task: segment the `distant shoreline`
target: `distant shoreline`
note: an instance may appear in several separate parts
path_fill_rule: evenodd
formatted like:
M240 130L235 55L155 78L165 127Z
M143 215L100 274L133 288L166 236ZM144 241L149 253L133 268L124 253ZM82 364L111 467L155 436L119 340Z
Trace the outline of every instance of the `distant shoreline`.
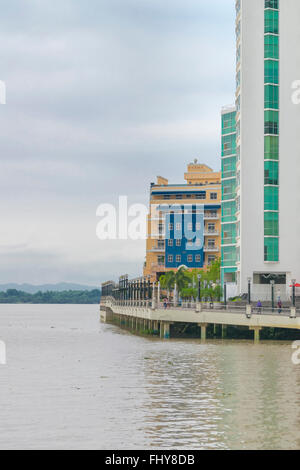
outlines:
M88 290L80 291L75 290L61 291L38 292L34 294L30 294L25 292L14 289L9 289L4 292L0 292L0 305L8 305L12 304L17 305L23 304L34 305L46 305L44 304L53 305L84 305L93 304L95 305L100 303L101 295L101 291L97 289L89 291Z

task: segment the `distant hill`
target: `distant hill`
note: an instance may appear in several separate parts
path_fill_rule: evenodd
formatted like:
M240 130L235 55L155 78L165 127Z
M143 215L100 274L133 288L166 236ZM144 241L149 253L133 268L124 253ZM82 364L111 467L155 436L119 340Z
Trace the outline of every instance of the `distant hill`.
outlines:
M84 291L71 290L63 291L55 291L57 292L49 291L44 293L40 292L33 294L27 293L23 291L19 291L14 289L9 289L5 292L0 292L0 304L71 304L99 304L101 296L100 290Z
M0 292L5 292L9 289L13 289L27 293L32 294L39 292L46 292L50 291L53 292L76 291L91 291L99 288L99 286L88 286L79 284L63 282L62 283L52 284L35 285L29 284L18 284L16 283L0 284Z

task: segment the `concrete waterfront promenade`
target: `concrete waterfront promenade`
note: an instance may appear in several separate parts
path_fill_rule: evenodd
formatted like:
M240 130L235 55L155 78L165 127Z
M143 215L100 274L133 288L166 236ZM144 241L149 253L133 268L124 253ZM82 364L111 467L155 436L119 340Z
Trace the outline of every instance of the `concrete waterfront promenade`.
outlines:
M226 326L240 326L247 327L254 332L254 340L259 342L260 336L260 331L264 328L275 328L300 330L300 312L293 308L284 310L281 314L277 314L277 309L262 310L261 313L256 312L256 309L247 304L245 308L240 307L236 308L228 306L225 308L219 307L210 309L200 303L192 304L187 308L181 307L171 307L165 310L161 304L158 305L154 302L146 301L142 302L118 301L111 297L105 297L101 299L100 309L101 313L101 320L105 322L118 322L133 331L153 331L160 334L160 337L166 339L170 338L170 328L172 324L179 323L193 324L201 327L201 339L205 341L207 333L207 328L210 324L222 326L222 330L226 331Z

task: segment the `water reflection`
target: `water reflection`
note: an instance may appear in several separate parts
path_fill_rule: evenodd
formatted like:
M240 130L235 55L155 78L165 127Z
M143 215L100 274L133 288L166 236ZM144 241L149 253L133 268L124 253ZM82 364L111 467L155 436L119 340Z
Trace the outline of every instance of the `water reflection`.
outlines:
M173 341L172 344L160 346L158 352L154 352L144 365L144 377L149 399L144 405L147 410L147 421L146 432L152 447L190 447L210 449L250 449L299 448L300 437L299 422L299 386L300 371L291 362L291 349L288 343L263 343L256 345L250 342L222 341L214 341L202 345L198 342L189 342Z
M0 306L0 337L6 341L8 350L8 366L0 369L0 448L132 449L136 448L219 449L300 449L299 411L300 407L300 367L291 363L291 343L267 342L256 345L246 341L207 341L204 345L200 341L178 340L163 341L135 336L113 325L100 325L98 309L94 306Z

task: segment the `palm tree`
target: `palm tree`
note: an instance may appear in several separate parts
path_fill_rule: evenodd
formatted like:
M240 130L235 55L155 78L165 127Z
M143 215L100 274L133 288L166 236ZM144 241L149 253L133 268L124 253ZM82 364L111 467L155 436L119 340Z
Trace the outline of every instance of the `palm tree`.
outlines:
M160 276L160 283L162 288L167 290L168 294L168 300L170 296L170 290L174 288L176 279L174 271L168 271L170 272L166 272L164 275Z
M183 267L182 267L176 272L175 277L176 282L178 289L178 291L181 292L182 290L183 289L187 287L190 281L190 277L189 277L187 269Z

